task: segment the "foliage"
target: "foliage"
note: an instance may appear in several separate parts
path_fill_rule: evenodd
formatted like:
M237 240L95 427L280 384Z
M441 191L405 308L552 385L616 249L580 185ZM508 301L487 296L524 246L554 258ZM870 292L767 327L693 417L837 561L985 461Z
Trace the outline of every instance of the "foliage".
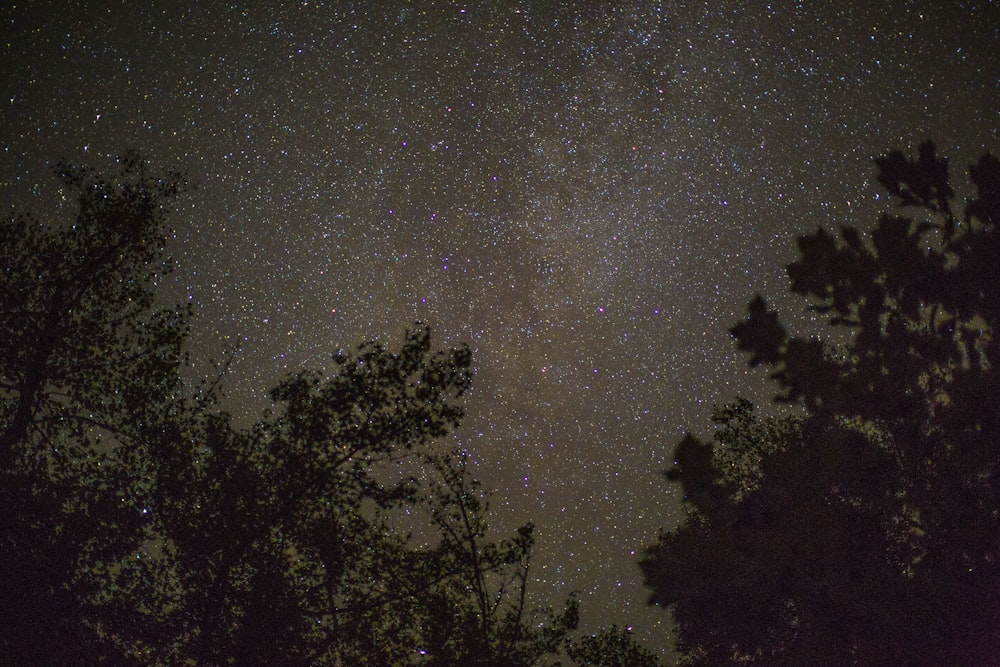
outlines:
M250 427L240 428L216 403L226 366L213 382L193 389L181 381L190 307L158 308L155 287L172 266L166 256L168 204L186 188L180 175L150 176L143 160L128 155L108 180L88 170L60 165L58 172L77 203L77 218L66 227L19 216L0 225L0 332L0 491L5 511L0 533L0 655L11 664L222 665L454 665L485 667L553 664L565 652L577 623L579 605L571 595L561 610L532 608L529 593L534 537L531 523L500 539L487 529L488 495L470 473L465 452L442 449L441 442L460 423L473 374L469 347L434 351L428 327L418 324L408 329L398 351L373 341L334 356L330 372L304 371L282 380L270 393L275 407Z
M74 223L60 228L23 215L0 223L0 331L0 485L5 520L0 528L0 559L4 564L0 589L0 650L14 663L70 664L84 661L105 634L127 621L127 613L103 589L103 580L117 575L110 563L122 562L145 537L144 495L149 491L144 444L179 420L178 369L184 362L182 343L187 332L188 308L158 309L154 303L154 283L172 268L163 251L169 232L165 224L169 202L185 188L177 173L158 178L149 175L142 160L129 156L119 161L119 173L109 181L87 170L58 165L57 172L79 207Z
M690 437L680 444L670 478L681 483L693 513L649 550L642 565L654 600L672 608L687 662L694 665L996 664L1000 642L1000 533L997 352L993 341L1000 313L997 273L1000 262L1000 162L987 154L969 169L976 192L961 217L955 215L946 161L926 142L913 160L896 151L878 160L879 180L911 215L884 214L868 235L845 225L836 236L822 229L799 240L801 258L788 266L792 289L831 325L831 341L790 335L760 296L750 304L748 318L731 329L741 348L751 353L751 364L770 364L781 392L778 399L804 407L807 417L761 439L765 425L735 408L710 446ZM740 486L729 473L733 437L747 443L759 468Z
M613 626L600 632L580 639L568 648L568 655L578 667L657 667L661 664L655 654L639 646L632 637L630 630Z

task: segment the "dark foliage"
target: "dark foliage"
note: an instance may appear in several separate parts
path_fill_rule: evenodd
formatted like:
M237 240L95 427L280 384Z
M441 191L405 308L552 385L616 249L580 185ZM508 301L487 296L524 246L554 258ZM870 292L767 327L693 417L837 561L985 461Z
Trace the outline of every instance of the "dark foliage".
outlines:
M146 445L177 423L178 369L184 361L182 343L187 331L187 308L156 309L153 298L155 282L171 269L164 256L167 205L185 187L179 175L149 176L142 161L131 155L119 161L120 173L108 181L88 171L61 165L56 169L79 207L73 224L60 228L23 216L0 223L0 469L3 521L0 527L0 622L0 649L12 664L84 664L98 660L126 661L119 649L103 641L129 621L129 612L108 593L103 581L118 575L114 564L126 561L145 537Z
M599 633L582 638L569 647L568 655L578 667L657 667L661 664L655 654L639 646L632 637L630 630L612 626Z
M731 329L741 348L752 353L751 362L772 365L782 400L806 408L803 420L762 422L744 402L729 408L711 445L689 438L678 445L675 466L667 475L680 483L691 510L687 520L649 549L642 566L655 601L673 610L688 665L993 665L1000 661L1000 407L995 337L1000 313L1000 162L987 154L969 170L977 192L957 218L945 160L926 142L913 160L896 151L877 161L880 181L899 202L906 215L885 214L868 234L846 226L835 236L821 229L799 240L801 258L788 266L791 288L829 321L837 344L789 334L759 296L750 306L748 318ZM733 458L734 438L743 454Z
M77 217L65 227L20 216L0 225L0 498L3 510L0 537L0 663L23 665L423 665L489 667L558 664L577 625L578 605L572 594L561 609L533 608L528 595L534 539L530 523L508 537L494 537L487 528L488 496L468 470L465 452L441 449L441 441L460 423L473 374L469 347L435 351L426 325L409 328L398 351L374 342L334 355L329 372L303 371L280 382L271 393L274 409L249 428L238 428L216 401L227 363L213 381L193 389L182 382L189 307L157 308L155 287L171 267L165 256L168 205L186 187L178 174L152 177L140 159L129 156L111 179L64 165L57 170L77 202Z

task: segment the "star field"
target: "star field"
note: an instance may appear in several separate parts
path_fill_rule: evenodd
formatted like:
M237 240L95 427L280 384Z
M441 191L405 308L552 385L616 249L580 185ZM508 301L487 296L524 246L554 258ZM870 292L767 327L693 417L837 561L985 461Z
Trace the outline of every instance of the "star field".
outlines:
M328 366L331 352L376 337L393 346L413 319L429 322L438 344L470 342L478 374L455 445L469 450L493 495L493 526L506 531L530 518L538 525L538 598L557 604L573 588L582 591L583 625L630 624L650 647L669 647L668 618L648 606L635 563L639 551L681 515L678 494L661 477L678 439L688 429L705 432L711 408L741 394L760 404L773 393L762 374L748 370L727 332L757 291L777 298L791 322L810 326L799 304L781 298L796 236L820 226L873 221L884 204L873 184L872 156L931 137L958 173L985 150L1000 151L1000 7L993 1L836 3L641 2L622 2L401 2L173 3L16 3L2 11L4 63L0 89L0 187L7 203L55 216L63 205L48 166L60 158L102 167L128 147L136 148L158 168L182 168L198 186L173 215L178 269L163 288L173 300L190 299L198 306L192 345L195 376L210 374L209 358L241 345L229 382L230 409L253 419L275 380L304 366Z

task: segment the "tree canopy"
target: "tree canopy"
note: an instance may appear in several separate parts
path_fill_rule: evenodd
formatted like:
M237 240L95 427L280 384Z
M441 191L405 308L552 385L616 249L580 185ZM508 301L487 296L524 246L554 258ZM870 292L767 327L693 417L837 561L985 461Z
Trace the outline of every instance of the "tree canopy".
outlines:
M529 522L504 538L488 530L489 495L472 473L467 453L443 445L464 416L463 401L473 379L471 352L466 345L436 351L428 328L418 322L406 331L398 350L373 341L332 355L329 369L305 370L281 380L270 392L274 407L249 427L241 427L218 403L226 372L194 388L183 380L191 306L160 307L155 292L172 265L166 254L170 204L188 188L180 174L151 175L144 160L130 154L110 177L64 164L56 168L78 210L67 225L22 215L0 222L0 493L4 515L0 530L0 657L11 664L220 665L409 665L486 667L573 664L621 664L620 656L644 655L626 632L602 643L593 637L574 639L579 607L574 594L558 607L534 607L530 593L535 530Z
M730 330L752 363L771 366L780 393L776 400L804 408L804 417L764 421L745 400L716 413L719 428L710 444L689 436L678 445L669 478L681 484L689 510L686 520L648 549L642 565L654 601L672 610L687 665L826 665L993 665L1000 659L1000 407L995 337L1000 313L1000 161L987 154L969 168L975 194L958 213L946 163L928 141L913 159L896 150L877 160L879 182L899 204L900 211L884 214L868 232L845 225L835 234L823 229L799 238L800 258L787 266L792 290L832 327L829 338L792 335L760 296L749 305L748 317Z
M60 163L56 170L79 207L75 219L65 226L21 215L0 224L0 313L3 342L0 354L0 489L4 511L0 549L4 565L0 590L0 649L17 664L73 664L91 661L94 635L109 633L128 616L103 581L116 576L118 564L128 562L146 533L149 486L147 446L183 422L179 370L185 360L183 346L189 315L186 305L164 310L154 306L154 284L172 268L165 252L168 205L186 187L177 173L154 178L135 156L120 160L120 172L110 179Z

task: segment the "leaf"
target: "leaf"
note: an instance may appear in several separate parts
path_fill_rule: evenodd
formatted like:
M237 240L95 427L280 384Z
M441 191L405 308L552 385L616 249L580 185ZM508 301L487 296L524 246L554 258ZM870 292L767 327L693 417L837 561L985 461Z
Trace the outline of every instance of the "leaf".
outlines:
M918 158L914 160L908 159L899 150L894 150L884 157L874 160L879 169L878 182L885 186L891 194L900 198L903 205L924 207L931 211L951 215L950 202L953 193L949 180L947 159L936 157L934 143L925 140L918 148Z
M730 329L730 333L737 341L739 350L751 352L750 366L755 366L761 364L776 364L782 360L781 350L786 338L786 332L779 322L777 311L768 311L766 303L762 297L758 295L748 306L748 317Z

